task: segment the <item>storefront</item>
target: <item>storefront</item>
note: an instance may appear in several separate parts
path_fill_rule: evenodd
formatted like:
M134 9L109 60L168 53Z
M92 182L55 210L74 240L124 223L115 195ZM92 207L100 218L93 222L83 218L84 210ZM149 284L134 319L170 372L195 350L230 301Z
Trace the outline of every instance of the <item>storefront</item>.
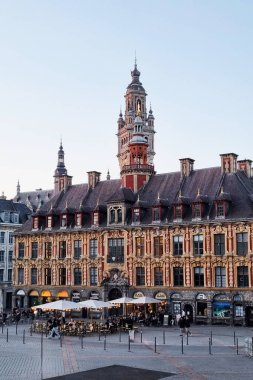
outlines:
M196 308L195 319L196 323L207 323L208 321L208 315L207 311L208 309L208 305L207 298L205 294L199 293L201 294L197 294L196 299L196 303L195 310Z
M42 302L41 302L42 304L47 303L52 301L52 297L51 292L47 290L43 290L41 293Z
M182 309L181 304L182 297L180 293L173 293L170 298L171 312L171 314L175 316L175 315L180 314L182 313Z
M30 307L37 306L39 303L39 295L38 291L34 290L33 290L29 292L28 299L28 307Z

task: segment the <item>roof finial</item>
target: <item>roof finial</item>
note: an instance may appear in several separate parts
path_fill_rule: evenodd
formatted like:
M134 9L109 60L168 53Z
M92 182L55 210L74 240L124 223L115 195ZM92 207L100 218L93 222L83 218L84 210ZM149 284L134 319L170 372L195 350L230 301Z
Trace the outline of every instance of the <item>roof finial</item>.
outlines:
M135 51L135 68L137 68L137 63L136 50Z
M180 188L179 194L179 198L183 197L182 196L182 193Z
M66 199L66 202L65 209L69 208L68 207L68 203Z
M19 180L18 178L17 187L17 195L21 194L20 193L20 185Z
M108 170L106 179L109 180L110 180L110 173L108 168Z
M223 194L224 192L223 186L222 185L220 193Z
M197 196L200 196L200 189L198 188Z
M138 193L137 203L138 202L140 201L140 197Z
M160 200L160 193L158 191L158 194L157 199Z

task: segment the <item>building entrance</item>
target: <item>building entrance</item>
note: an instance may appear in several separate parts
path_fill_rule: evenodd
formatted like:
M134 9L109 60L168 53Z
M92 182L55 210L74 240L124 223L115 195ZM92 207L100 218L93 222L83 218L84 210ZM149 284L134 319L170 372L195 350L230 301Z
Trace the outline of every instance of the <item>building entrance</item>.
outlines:
M109 291L108 295L108 299L109 301L117 299L122 297L122 292L117 288L113 288Z

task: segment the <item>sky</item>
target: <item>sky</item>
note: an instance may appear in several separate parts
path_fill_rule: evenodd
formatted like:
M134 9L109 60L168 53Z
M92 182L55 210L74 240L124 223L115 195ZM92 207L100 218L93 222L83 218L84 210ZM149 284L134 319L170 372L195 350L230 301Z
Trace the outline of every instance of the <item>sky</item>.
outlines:
M220 165L220 154L233 152L239 155L238 159L253 159L252 145L253 103L253 2L249 0L151 0L0 0L0 161L1 173L0 190L10 199L15 196L17 181L20 181L21 191L31 191L39 188L52 189L59 145L62 138L65 155L65 165L75 184L87 182L87 171L95 170L101 172L101 180L105 179L108 169L112 178L119 178L119 167L117 157L117 121L120 109L125 110L124 97L127 85L131 82L131 73L136 55L138 68L141 73L140 79L147 93L147 105L151 103L155 120L155 169L157 173L180 171L179 159L189 157L195 160L195 169Z

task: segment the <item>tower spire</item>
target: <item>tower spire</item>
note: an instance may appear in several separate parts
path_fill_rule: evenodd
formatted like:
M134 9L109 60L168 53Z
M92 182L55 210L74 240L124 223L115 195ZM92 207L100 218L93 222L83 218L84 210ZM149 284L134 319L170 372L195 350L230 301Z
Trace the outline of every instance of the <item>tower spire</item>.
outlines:
M62 143L62 139L61 138L58 153L58 157L57 166L54 173L54 183L55 191L56 193L63 190L66 190L68 186L72 184L72 177L67 174L67 170L65 166L64 157L64 152Z

